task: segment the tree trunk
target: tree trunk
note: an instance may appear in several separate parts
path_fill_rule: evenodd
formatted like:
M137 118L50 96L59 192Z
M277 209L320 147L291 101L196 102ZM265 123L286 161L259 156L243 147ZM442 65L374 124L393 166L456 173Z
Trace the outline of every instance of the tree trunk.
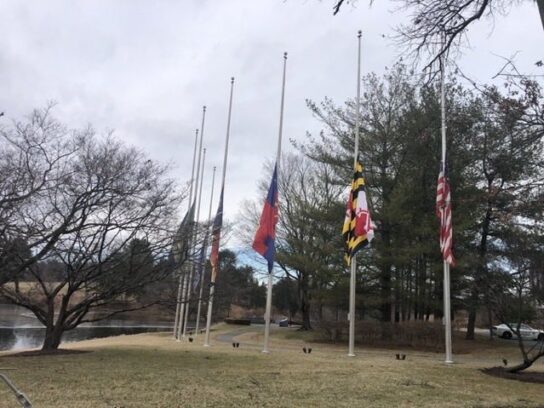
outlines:
M385 259L382 262L380 277L381 308L381 320L384 322L391 322L392 315L391 294L391 274L392 266L390 262L390 256L391 242L389 230L389 226L384 222L382 236L384 248L383 255Z
M61 342L63 331L60 325L56 325L46 327L46 332L44 342L42 346L42 351L48 351L57 350Z
M312 330L310 318L310 301L308 279L308 274L303 272L300 282L300 301L302 316L302 325L301 330Z
M401 280L400 275L401 277L401 272L398 267L396 270L395 276L394 299L394 322L396 323L400 322L400 313L401 295L400 284Z
M492 210L492 202L488 200L486 213L482 223L482 234L478 252L479 252L479 264L476 270L476 275L474 280L469 308L469 315L466 334L465 338L468 340L474 340L475 336L474 329L475 331L475 325L476 315L479 304L479 293L482 280L484 279L487 271L487 261L486 257L487 253L487 242L490 230ZM489 181L488 191L491 191L492 181ZM486 294L488 291L486 288Z
M488 300L487 305L488 323L489 329L488 327L489 333L489 340L493 340L493 326L492 313L492 309L491 305Z
M323 319L323 303L321 299L319 300L318 311L319 321L322 321Z
M537 5L539 10L541 22L544 30L544 0L536 0Z
M477 306L472 301L469 310L467 328L465 339L468 340L474 340L475 336L475 330L476 310Z
M303 301L301 309L302 311L302 316L303 318L301 330L312 330L310 318L310 306L309 302Z
M511 373L516 373L524 370L532 366L532 365L539 357L535 358L530 358L524 359L524 361L520 364L519 365L508 368L507 371Z
M42 346L42 351L46 351L57 350L61 342L64 329L64 324L66 317L66 312L70 298L70 295L64 294L62 298L58 312L55 321L55 297L53 296L48 298L47 305L47 309L46 330L44 342Z

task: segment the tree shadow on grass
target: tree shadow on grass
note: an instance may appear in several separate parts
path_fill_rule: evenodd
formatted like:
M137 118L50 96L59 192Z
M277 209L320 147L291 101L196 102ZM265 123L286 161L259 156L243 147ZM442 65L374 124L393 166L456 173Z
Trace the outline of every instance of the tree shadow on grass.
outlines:
M497 366L499 367L494 367L482 369L480 371L488 375L501 378L515 380L525 382L533 383L544 384L544 372L532 372L534 371L527 372L523 372L513 373L509 372L503 367Z
M36 350L24 351L16 353L10 354L6 354L0 357L25 357L46 356L67 355L91 353L93 351L87 350L83 350L61 349L55 350L49 350L45 351L41 350Z

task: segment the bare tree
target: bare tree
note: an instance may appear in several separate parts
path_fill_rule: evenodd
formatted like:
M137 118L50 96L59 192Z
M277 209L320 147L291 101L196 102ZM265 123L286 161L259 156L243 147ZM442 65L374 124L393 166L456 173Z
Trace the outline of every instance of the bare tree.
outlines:
M324 288L343 272L341 235L338 226L345 208L341 200L343 188L334 183L332 171L328 165L314 162L300 155L287 155L282 158L281 173L278 183L279 193L279 217L276 238L276 261L287 278L296 283L297 301L301 314L303 331L312 329L311 316L312 296L320 289ZM241 233L247 242L251 242L259 221L259 211L263 201L259 200L255 205L248 204L241 215ZM265 195L269 179L260 184L260 189ZM268 178L272 171L269 167L266 173Z
M460 45L469 28L479 21L486 19L491 20L496 14L506 14L518 3L530 1L537 5L541 21L544 29L544 0L412 0L395 0L401 5L401 9L408 11L410 15L409 23L401 25L398 29L399 35L398 40L407 47L409 51L419 56L424 52L429 52L430 58L426 67L434 65L439 59L444 54ZM333 9L336 15L345 3L353 3L358 0L336 0Z
M45 109L34 111L26 122L14 122L12 127L0 126L0 267L0 283L17 275L27 267L39 261L52 247L65 227L64 223L45 234L38 233L39 227L33 223L33 219L24 219L24 228L19 221L23 209L32 207L34 201L38 195L43 194L53 185L60 182L60 169L75 153L77 148L71 139L64 137L69 133L67 129L53 119L50 114L53 104L49 104ZM26 249L21 251L23 245Z
M100 139L90 127L80 131L67 130L49 117L47 111L36 114L52 127L43 128L43 140L58 147L56 161L49 167L49 159L34 181L27 181L24 191L33 191L9 209L9 227L4 235L7 239L16 237L30 243L31 257L18 265L18 272L30 277L24 287L7 282L0 286L0 293L11 302L32 311L46 328L43 350L57 349L63 332L74 328L83 322L96 321L124 311L136 309L150 305L131 302L131 295L153 283L172 275L168 262L159 262L170 256L170 248L175 229L173 223L180 197L172 180L167 179L168 169L147 159L144 154L117 141L110 135ZM39 259L54 261L62 265L62 273L57 282L45 280ZM111 309L111 303L125 300L124 306Z

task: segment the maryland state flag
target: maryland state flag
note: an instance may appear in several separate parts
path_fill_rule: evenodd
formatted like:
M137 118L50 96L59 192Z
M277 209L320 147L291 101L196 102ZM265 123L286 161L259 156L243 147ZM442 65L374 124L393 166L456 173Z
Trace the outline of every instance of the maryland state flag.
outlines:
M271 183L263 209L258 229L252 246L254 250L264 257L267 261L268 265L268 272L271 274L273 267L275 252L275 237L276 225L278 217L278 199L277 176L277 164L275 165Z
M345 244L345 253L344 257L348 266L351 264L351 260L358 250L366 246L373 238L374 233L371 219L367 204L365 189L365 182L362 174L363 168L358 156L350 192L347 203L346 214L342 232Z
M211 280L211 284L215 283L216 277L218 272L219 260L219 247L223 217L223 197L224 189L221 190L219 205L214 221L212 229L212 244L211 248L210 261L212 267Z

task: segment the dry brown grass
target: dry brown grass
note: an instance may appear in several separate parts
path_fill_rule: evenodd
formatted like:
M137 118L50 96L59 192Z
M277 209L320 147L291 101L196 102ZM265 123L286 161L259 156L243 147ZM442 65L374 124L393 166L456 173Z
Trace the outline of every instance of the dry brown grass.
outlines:
M301 353L304 338L287 338L275 334L271 345L272 353L267 355L260 352L261 331L252 327L234 327L221 325L215 335L228 342L233 336L242 343L239 349L233 349L230 343L215 341L211 348L203 348L201 336L192 343L175 343L168 334L148 334L93 340L69 345L69 349L88 350L92 353L49 356L18 357L6 355L0 358L0 367L17 368L7 373L38 408L59 407L81 408L122 407L276 407L439 407L538 407L544 404L544 386L490 377L477 369L497 364L503 356L514 358L515 348L501 349L458 356L456 365L444 366L441 354L409 351L407 361L396 361L392 350L359 349L356 358L347 358L345 345L335 346L312 344L313 351L310 355ZM0 407L17 407L15 400L4 388L0 388Z

